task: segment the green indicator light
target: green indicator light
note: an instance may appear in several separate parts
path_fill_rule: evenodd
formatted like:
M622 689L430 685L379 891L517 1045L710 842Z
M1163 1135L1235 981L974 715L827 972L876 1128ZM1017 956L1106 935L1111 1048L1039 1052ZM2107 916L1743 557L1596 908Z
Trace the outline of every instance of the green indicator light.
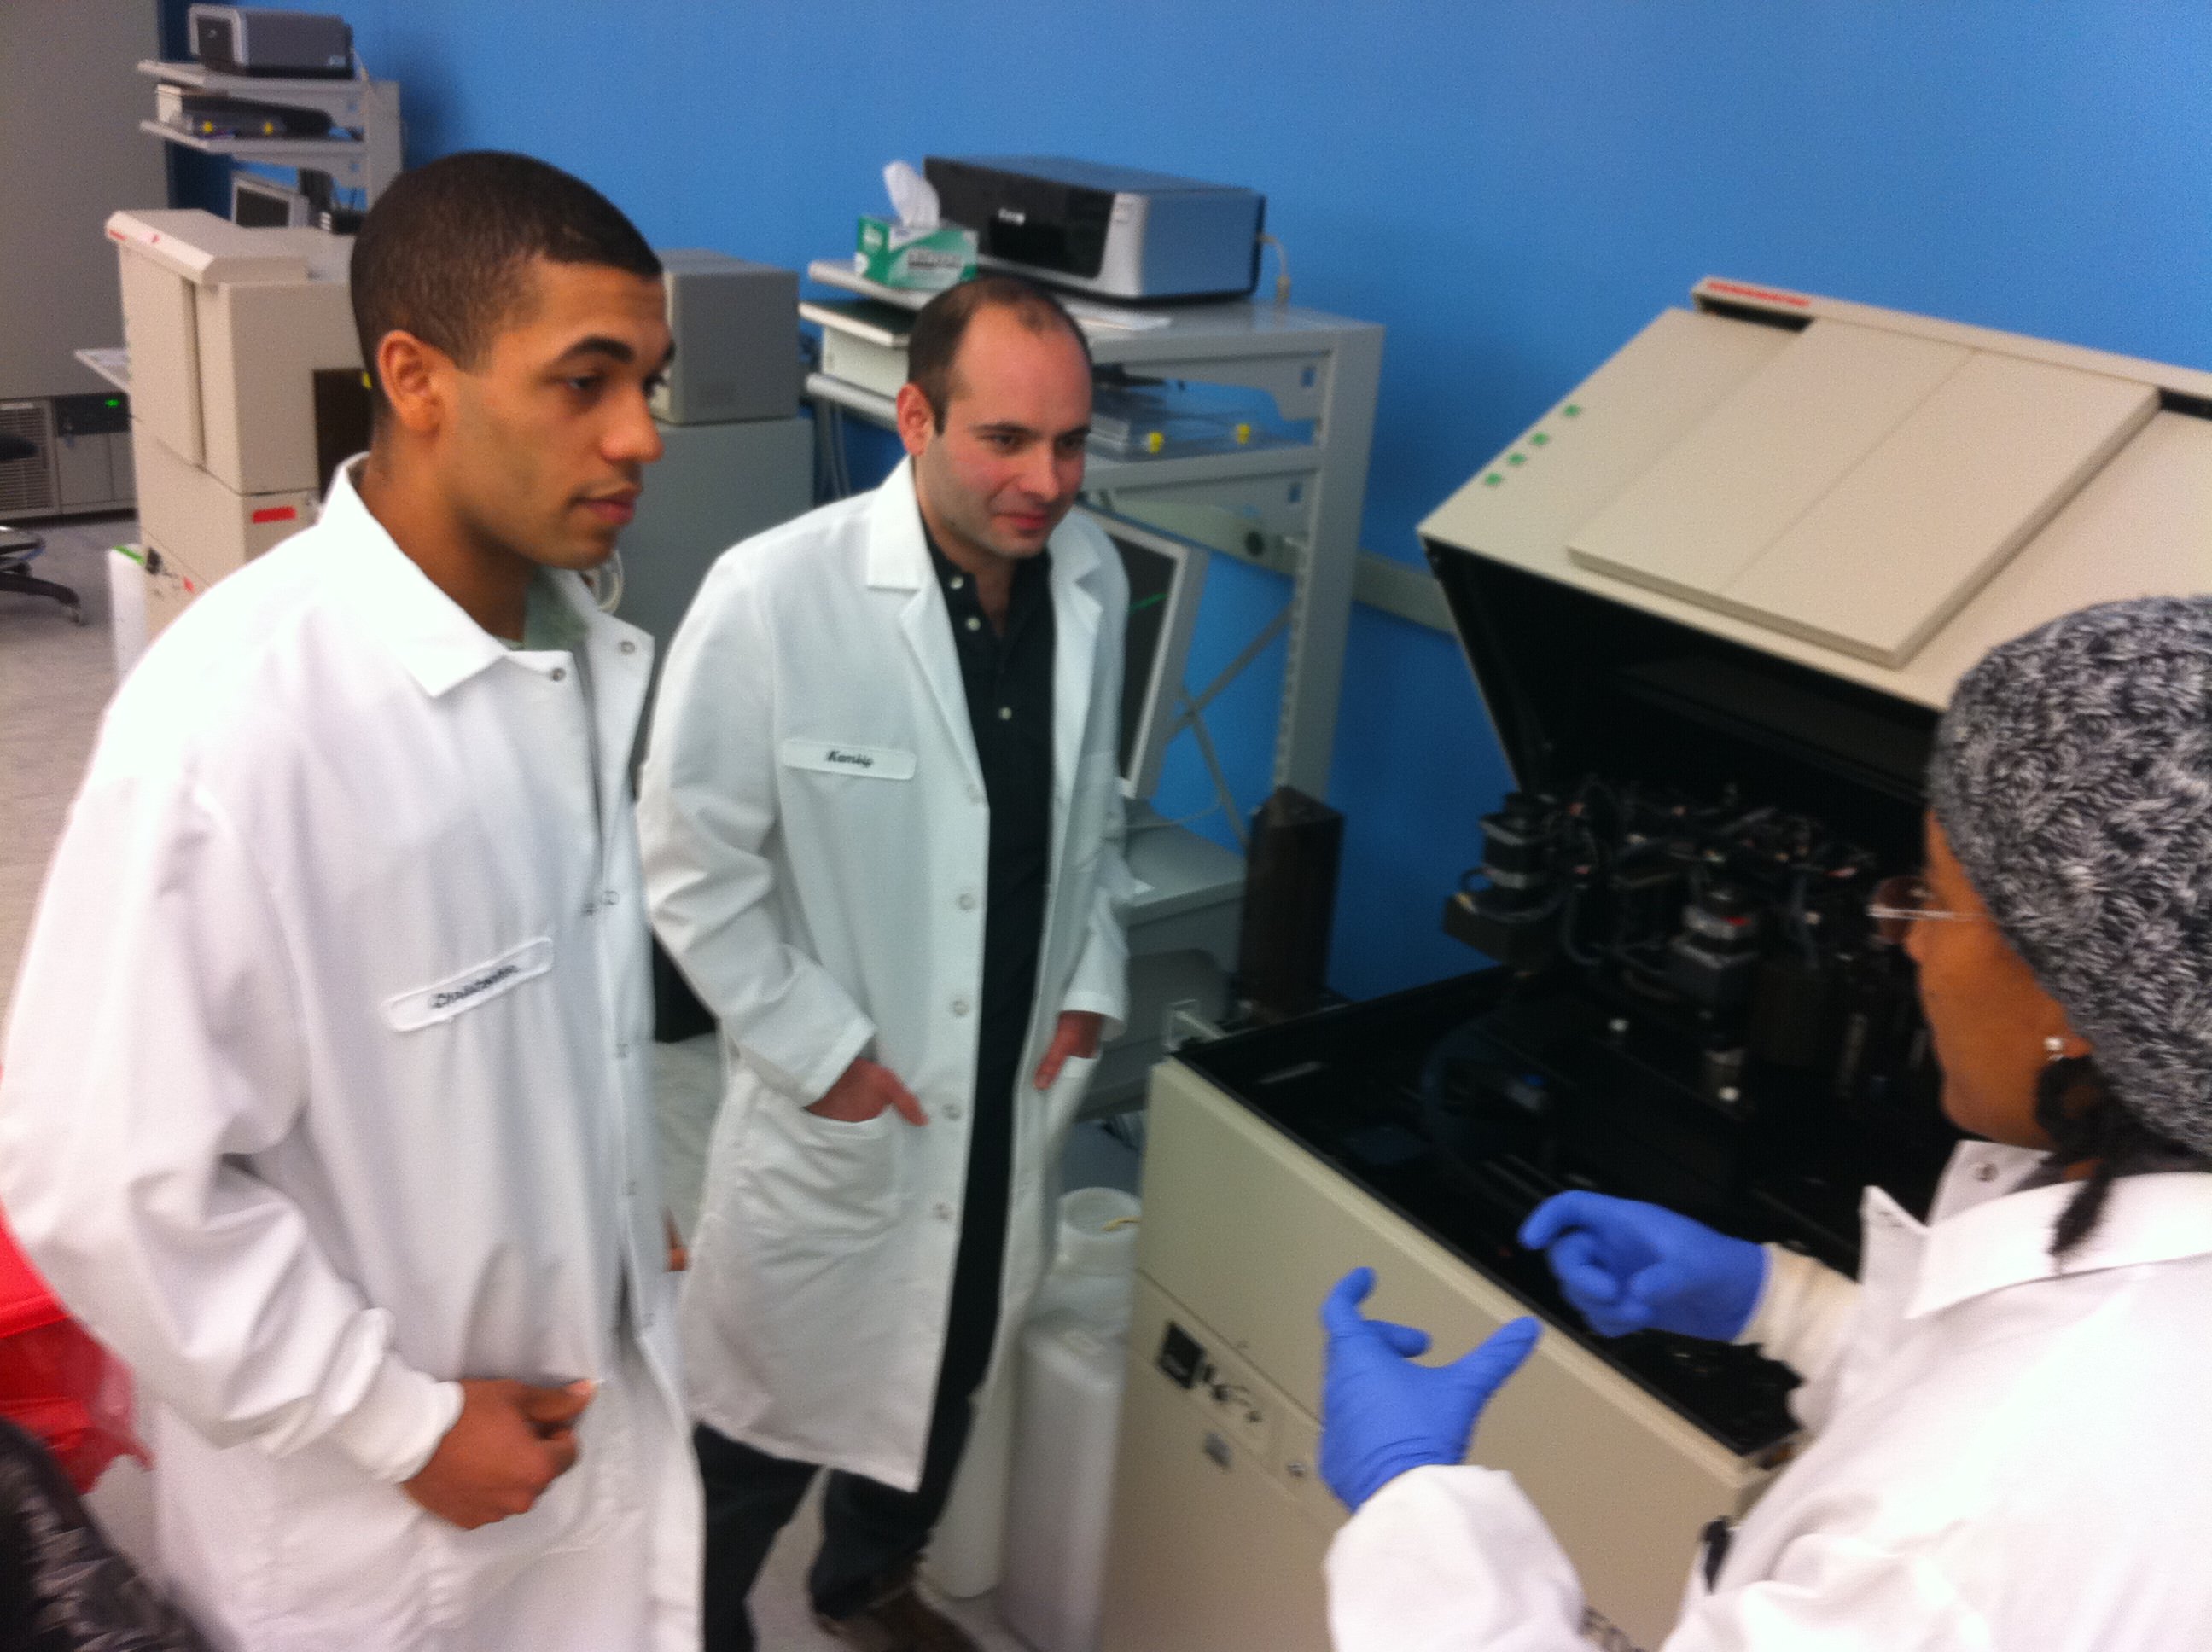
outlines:
M1504 479L1503 473L1494 471L1486 475L1484 478L1485 485L1494 487L1501 485Z
M1508 455L1506 463L1511 466L1518 466L1523 465L1527 462L1527 456L1522 453L1516 452Z
M1548 444L1551 438L1546 434L1539 432L1530 435L1529 441L1531 446L1540 447Z
M109 408L115 408L120 405L119 398L107 398L104 405Z
M1579 416L1582 410L1578 404L1568 404L1562 410L1563 416L1575 417Z

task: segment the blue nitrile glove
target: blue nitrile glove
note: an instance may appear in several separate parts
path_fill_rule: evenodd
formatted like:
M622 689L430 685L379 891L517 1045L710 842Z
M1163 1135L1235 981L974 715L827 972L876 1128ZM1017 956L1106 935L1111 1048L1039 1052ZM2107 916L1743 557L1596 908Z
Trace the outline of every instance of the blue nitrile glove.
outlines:
M1325 1481L1347 1507L1354 1509L1393 1478L1416 1467L1462 1462L1481 1408L1528 1357L1541 1333L1538 1321L1524 1318L1510 1322L1451 1365L1424 1367L1413 1360L1429 1347L1431 1338L1419 1329L1363 1316L1358 1309L1376 1282L1373 1269L1360 1266L1339 1281L1322 1305L1322 1320L1328 1333L1318 1467Z
M1722 1234L1659 1206L1577 1191L1549 1198L1528 1219L1518 1236L1523 1246L1547 1250L1550 1266L1566 1298L1600 1334L1611 1338L1653 1327L1720 1341L1732 1340L1749 1321L1764 1289L1769 1260L1762 1247Z

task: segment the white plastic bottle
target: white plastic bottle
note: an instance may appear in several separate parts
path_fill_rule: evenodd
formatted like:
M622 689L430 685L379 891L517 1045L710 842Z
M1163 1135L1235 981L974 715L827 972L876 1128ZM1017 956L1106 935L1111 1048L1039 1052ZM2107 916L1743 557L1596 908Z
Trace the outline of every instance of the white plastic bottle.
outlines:
M1003 1622L1039 1652L1095 1652L1098 1646L1115 1455L1134 1267L1137 1200L1116 1190L1094 1187L1073 1190L1061 1200L1059 1258L1020 1341L1012 1467L1007 1504L1004 1571L997 1602Z

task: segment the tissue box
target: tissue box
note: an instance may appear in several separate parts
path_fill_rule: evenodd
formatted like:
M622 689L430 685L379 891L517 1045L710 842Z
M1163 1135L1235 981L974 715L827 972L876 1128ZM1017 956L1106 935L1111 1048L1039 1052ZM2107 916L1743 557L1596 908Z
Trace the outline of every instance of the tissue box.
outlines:
M978 240L974 230L950 224L916 236L882 216L861 216L858 221L854 269L863 278L890 287L927 291L943 290L975 274Z

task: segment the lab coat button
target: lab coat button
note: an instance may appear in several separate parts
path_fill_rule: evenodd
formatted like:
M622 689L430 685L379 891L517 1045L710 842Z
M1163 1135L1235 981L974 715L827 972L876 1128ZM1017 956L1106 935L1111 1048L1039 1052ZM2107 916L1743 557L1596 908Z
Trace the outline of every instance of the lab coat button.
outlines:
M612 889L605 891L600 898L603 905L612 906L617 903L619 899L619 891Z
M950 1204L940 1202L933 1207L933 1214L939 1221L950 1222L954 1218L954 1211Z
M550 680L556 683L564 681L567 674L565 668L560 667L554 667L550 673Z
M635 653L636 646L634 641L625 640L619 643L619 651L626 655Z
M972 892L963 892L958 896L957 903L960 909L965 911L972 911L977 907L977 899Z
M1985 1183L1995 1179L1998 1173L1996 1166L1991 1163L1984 1163L1977 1168L1974 1174L1977 1180Z
M963 1108L960 1103L949 1103L944 1109L945 1115L947 1119L957 1121L963 1116Z
M955 998L951 1002L950 1007L952 1014L957 1017L964 1017L969 1012L970 1007L969 1001L963 998Z
M983 794L981 789L971 786L969 790L969 799L971 803L980 805L984 801Z

